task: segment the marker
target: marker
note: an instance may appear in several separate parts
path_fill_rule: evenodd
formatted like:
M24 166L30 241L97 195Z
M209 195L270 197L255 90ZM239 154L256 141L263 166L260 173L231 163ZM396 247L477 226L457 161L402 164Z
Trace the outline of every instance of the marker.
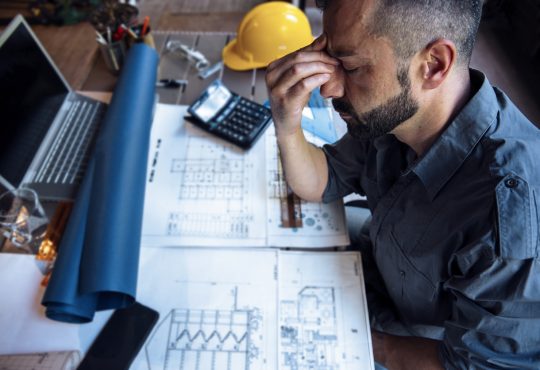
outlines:
M115 32L112 37L113 41L119 41L124 37L125 31L122 27L119 26Z
M146 35L149 24L150 19L149 16L145 16L143 23L143 24L140 37L144 37Z

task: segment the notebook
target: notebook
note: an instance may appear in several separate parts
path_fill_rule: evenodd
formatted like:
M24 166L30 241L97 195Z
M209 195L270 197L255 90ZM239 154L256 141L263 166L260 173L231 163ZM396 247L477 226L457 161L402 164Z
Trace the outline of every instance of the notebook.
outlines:
M9 189L25 186L34 189L42 200L62 200L73 199L77 188L81 181L93 146L99 125L103 118L106 105L97 101L78 94L72 90L23 17L18 15L9 25L0 36L0 186Z

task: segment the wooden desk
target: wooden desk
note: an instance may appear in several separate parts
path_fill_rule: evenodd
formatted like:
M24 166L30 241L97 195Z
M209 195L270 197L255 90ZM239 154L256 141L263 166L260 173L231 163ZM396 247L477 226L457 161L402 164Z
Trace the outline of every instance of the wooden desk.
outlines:
M117 78L108 71L101 57L95 37L95 30L87 21L75 25L61 26L54 26L32 25L33 30L70 85L75 90L102 91L112 91ZM231 11L220 13L199 12L195 13L179 13L175 11L168 11L163 5L159 7L159 3L166 3L166 1L146 1L141 4L140 14L150 14L154 31L168 32L173 31L201 31L234 32L245 13L244 11Z
M57 26L47 26L35 25L31 27L43 44L45 48L73 89L78 90L82 88L91 70L94 66L98 53L98 49L93 28L89 23L84 22L79 24L59 27Z

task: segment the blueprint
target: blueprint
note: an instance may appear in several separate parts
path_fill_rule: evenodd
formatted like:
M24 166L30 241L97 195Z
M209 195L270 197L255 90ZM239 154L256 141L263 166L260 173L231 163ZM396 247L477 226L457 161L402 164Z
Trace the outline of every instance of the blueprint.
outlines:
M273 126L269 127L263 137L248 151L244 151L184 121L187 107L158 104L153 125L148 163L148 178L146 189L143 228L143 245L166 246L235 246L318 247L340 246L349 244L342 202L327 204L302 202L302 227L286 228L281 226L280 200L276 188L278 157Z
M263 248L181 248L142 248L139 275L138 301L159 311L161 317L131 367L137 370L322 370L361 370L374 368L360 256L354 252L294 252Z

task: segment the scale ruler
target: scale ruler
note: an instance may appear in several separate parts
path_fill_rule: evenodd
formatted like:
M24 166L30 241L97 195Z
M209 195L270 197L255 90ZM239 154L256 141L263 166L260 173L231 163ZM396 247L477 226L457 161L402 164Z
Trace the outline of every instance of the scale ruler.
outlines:
M0 370L75 370L81 359L80 353L77 351L65 351L61 352L50 352L26 354L6 355L0 355Z

